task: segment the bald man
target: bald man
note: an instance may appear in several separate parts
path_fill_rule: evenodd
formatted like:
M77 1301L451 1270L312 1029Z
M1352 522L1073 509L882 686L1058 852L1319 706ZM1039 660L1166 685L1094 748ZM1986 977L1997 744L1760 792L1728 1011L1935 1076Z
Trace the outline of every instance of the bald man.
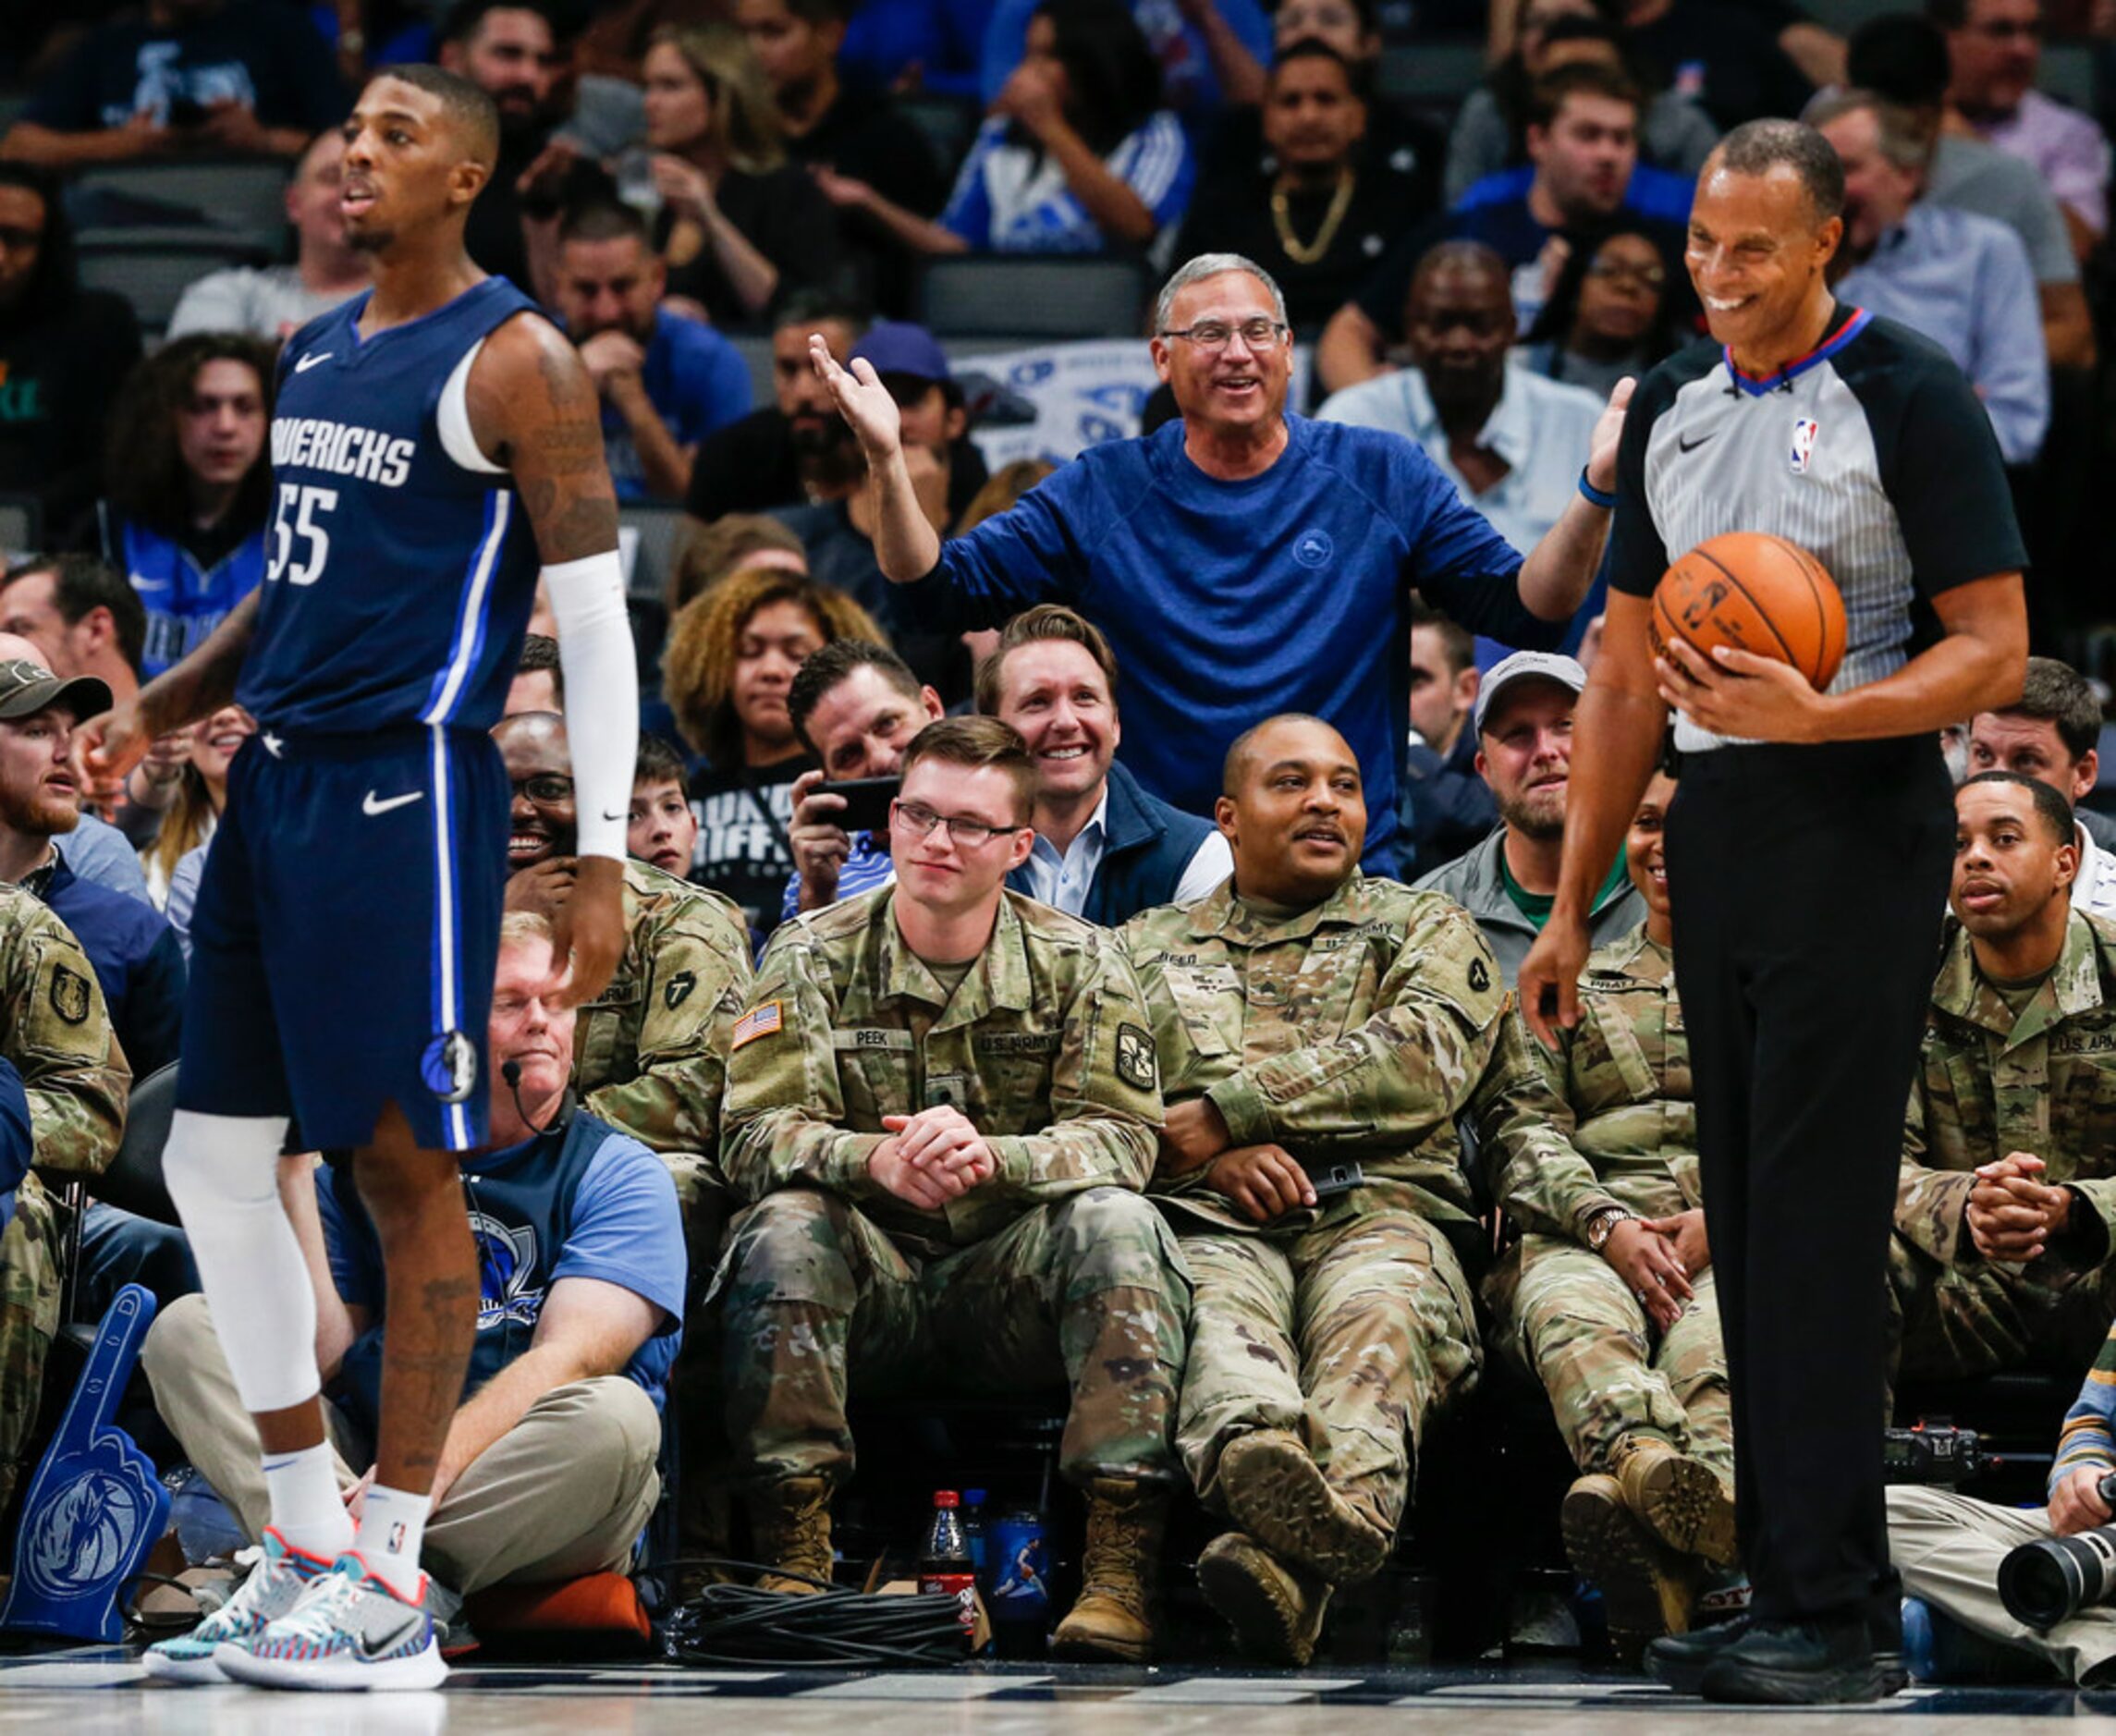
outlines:
M1576 494L1578 475L1602 401L1587 391L1507 364L1517 326L1506 265L1496 251L1479 242L1451 241L1437 245L1422 258L1405 301L1401 336L1412 365L1334 393L1320 408L1317 418L1401 434L1418 443L1456 488L1515 547L1533 547L1561 517Z

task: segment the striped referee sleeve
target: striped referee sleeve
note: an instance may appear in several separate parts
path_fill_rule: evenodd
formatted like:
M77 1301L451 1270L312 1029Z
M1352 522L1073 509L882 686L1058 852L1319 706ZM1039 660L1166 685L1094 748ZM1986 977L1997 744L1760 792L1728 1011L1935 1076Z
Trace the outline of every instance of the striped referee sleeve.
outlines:
M2112 1327L2062 1424L2047 1487L2050 1494L2072 1473L2085 1466L2103 1471L2116 1468L2116 1327Z

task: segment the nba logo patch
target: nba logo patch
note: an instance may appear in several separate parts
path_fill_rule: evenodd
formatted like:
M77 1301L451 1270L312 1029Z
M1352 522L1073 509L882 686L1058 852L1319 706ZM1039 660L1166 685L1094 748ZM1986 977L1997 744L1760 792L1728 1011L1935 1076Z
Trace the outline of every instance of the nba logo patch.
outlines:
M1807 472L1818 434L1818 422L1812 418L1802 418L1795 421L1792 428L1789 456L1792 468L1795 473L1804 474Z

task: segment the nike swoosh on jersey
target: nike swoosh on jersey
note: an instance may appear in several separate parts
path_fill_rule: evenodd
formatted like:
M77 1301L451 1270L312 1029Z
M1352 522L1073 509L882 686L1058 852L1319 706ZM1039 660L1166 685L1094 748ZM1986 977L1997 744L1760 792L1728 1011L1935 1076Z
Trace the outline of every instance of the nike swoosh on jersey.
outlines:
M295 361L293 371L298 374L305 372L329 359L335 352L326 351L314 353L301 357Z
M1695 449L1714 437L1718 430L1710 430L1694 438L1678 434L1678 448L1680 453L1687 453Z
M424 792L417 790L388 799L380 799L372 789L363 799L362 813L370 817L378 816L422 799Z

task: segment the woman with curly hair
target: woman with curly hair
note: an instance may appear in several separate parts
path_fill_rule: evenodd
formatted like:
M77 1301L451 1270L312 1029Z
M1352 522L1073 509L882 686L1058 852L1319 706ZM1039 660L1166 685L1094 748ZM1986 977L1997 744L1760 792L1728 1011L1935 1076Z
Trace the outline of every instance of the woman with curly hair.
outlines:
M146 606L147 625L141 675L151 679L195 648L263 578L273 473L267 445L275 373L275 348L263 340L237 334L198 334L175 340L139 364L128 377L110 419L104 473L108 492L96 509L92 541L109 564L126 573Z
M887 644L887 637L862 607L843 593L781 568L748 568L737 571L684 606L673 621L664 657L664 689L680 731L695 753L689 789L700 829L691 879L720 891L740 905L760 941L778 921L783 887L795 868L787 832L792 816L792 781L814 764L794 731L786 702L794 674L811 654L840 637Z
M716 326L754 325L781 294L797 287L830 285L841 267L837 214L805 170L787 160L778 113L748 38L729 24L665 25L654 32L643 63L646 141L662 212L655 237L668 265L667 295L698 300Z

